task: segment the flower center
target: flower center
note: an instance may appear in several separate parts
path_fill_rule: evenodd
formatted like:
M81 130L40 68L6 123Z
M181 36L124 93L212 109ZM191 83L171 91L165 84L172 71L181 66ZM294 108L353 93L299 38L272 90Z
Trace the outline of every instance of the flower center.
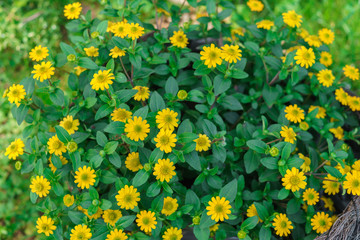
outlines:
M106 81L106 79L105 75L101 74L99 74L97 78L99 82L101 82L102 83Z
M142 221L144 225L149 225L150 221L151 220L147 217L143 217L143 220Z
M313 200L314 199L314 195L310 193L309 195L308 193L308 198L309 200Z
M39 69L39 72L44 73L46 72L46 67L45 66L41 66Z
M300 180L298 176L292 176L291 178L290 176L290 181L291 185L294 185L295 186L299 184L300 182Z
M10 147L11 150L13 150L17 149L17 146L15 144L11 144Z
M198 145L201 146L205 146L207 144L207 140L204 138L199 138L197 142Z
M359 184L360 186L359 180L355 179L356 180L353 180L352 186L355 188L359 187Z
M132 33L136 33L137 31L137 27L131 27L131 31Z
M166 202L164 205L164 209L168 210L166 211L171 211L173 209L173 205L172 202Z
M143 132L142 131L142 126L140 125L135 125L134 128L134 132L139 133Z
M164 145L168 144L169 142L169 137L165 135L163 136L161 136L160 139L160 143Z
M138 91L140 92L138 93L142 95L145 94L145 89L146 88L140 87Z
M84 173L81 175L81 180L84 181L88 181L89 178L88 174Z
M76 8L74 7L72 7L68 10L71 12L75 12Z
M172 234L169 239L172 240L177 240L178 239L176 234Z
M71 129L73 124L72 125L72 121L65 121L64 124L65 129Z
M118 215L114 212L111 212L108 216L111 221L112 221L116 220L117 216Z
M169 175L170 169L168 166L162 166L160 169L161 174L164 175Z
M132 200L132 195L129 194L124 196L124 201L128 203L130 203Z
M47 224L43 224L41 228L42 228L43 231L48 231L49 230L49 226Z
M61 148L61 144L62 145L60 141L54 141L53 144L54 149L58 149Z
M332 184L333 188L337 188L338 187L338 183L334 182Z
M84 233L83 232L79 232L77 235L77 238L80 240L85 240L86 238Z
M309 60L310 58L310 53L309 52L305 52L303 55L303 57L305 60Z
M41 55L42 53L43 52L39 49L35 51L37 52L36 53L37 55Z
M126 118L126 112L124 111L118 111L117 116L119 117L117 118L124 119Z
M216 213L222 213L223 211L223 205L219 204L215 205L214 209Z
M283 229L287 228L287 222L286 221L282 221L280 224L281 228L285 228Z
M173 119L171 115L166 115L164 119L166 123L171 123Z
M319 224L320 226L325 227L326 225L326 221L324 219L320 219L322 220L319 220Z
M180 34L177 38L178 41L181 42L184 40L183 36L181 35Z
M39 183L37 184L36 184L35 188L37 192L40 192L44 190L44 188L43 184Z
M217 58L217 53L215 51L211 51L209 55L210 59L214 59Z

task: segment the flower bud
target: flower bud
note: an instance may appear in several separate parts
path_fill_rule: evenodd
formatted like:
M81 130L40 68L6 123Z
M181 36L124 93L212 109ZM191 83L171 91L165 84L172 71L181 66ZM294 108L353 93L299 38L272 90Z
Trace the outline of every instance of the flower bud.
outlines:
M70 62L72 62L76 60L76 56L73 54L71 54L67 56L67 60Z
M275 157L279 155L279 149L276 147L272 147L269 152L271 153L269 154L273 157Z
M278 166L280 166L280 167L285 165L286 163L286 161L285 160L281 160L279 161L278 162Z
M341 149L344 151L348 151L349 150L349 146L348 145L344 143L343 145L342 143Z
M22 165L21 161L17 161L15 164L16 171L17 169L18 171L21 170Z
M195 216L192 220L193 224L195 225L199 225L200 221L200 217L199 216Z
M240 239L244 239L247 235L247 233L245 231L241 230L237 233L237 237Z
M92 205L96 206L100 205L98 204L100 203L98 199L95 199L92 201Z
M94 38L98 37L100 34L98 31L93 32L91 33L91 37Z
M101 150L99 153L99 154L101 157L105 157L106 155L106 154L104 150Z
M188 97L188 93L184 90L180 90L179 92L178 90L177 96L180 100L184 100Z
M75 152L78 148L78 146L76 142L72 141L70 141L67 145L67 151L71 153Z
M299 126L301 130L306 131L309 129L309 124L306 122L300 122Z
M151 165L148 163L147 162L144 166L144 169L146 172L151 170Z

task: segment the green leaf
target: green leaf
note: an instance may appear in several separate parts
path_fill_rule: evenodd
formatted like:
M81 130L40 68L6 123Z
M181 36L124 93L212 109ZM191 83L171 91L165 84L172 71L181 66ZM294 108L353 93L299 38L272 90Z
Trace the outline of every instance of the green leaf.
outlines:
M240 79L244 79L248 77L249 75L247 73L240 69L235 68L231 70L230 76L231 78Z
M269 213L266 208L267 207L265 207L261 204L257 202L254 202L254 204L255 206L260 219L264 221L265 219L269 217Z
M286 211L288 215L292 215L297 213L300 209L301 205L300 202L293 198L294 199L292 199L287 203L287 207Z
M336 178L342 178L342 175L339 170L333 167L329 166L326 166L325 164L324 168L330 175Z
M134 215L127 215L129 216L124 216L119 219L116 225L117 226L119 226L123 228L123 229L128 227L133 223L136 218L136 216ZM137 237L136 239L138 239Z
M246 152L244 156L244 161L246 173L249 173L247 174L254 172L258 167L260 163L260 155L252 150L250 150Z
M72 222L76 225L81 224L83 223L83 219L85 215L81 212L77 211L76 212L74 211L69 211L68 214L68 216Z
M260 140L256 139L257 140L248 140L246 143L249 148L259 153L265 153L265 152L268 147L268 145L264 142Z
M99 199L99 194L96 189L92 186L90 186L89 191L90 198L93 200L95 199Z
M66 144L72 140L72 139L67 131L62 127L58 125L59 126L55 126L55 128L57 136L61 142L65 143Z
M236 188L237 190L237 179L234 179L223 187L221 189L219 195L221 197L225 197L227 201L228 199L230 202L230 203L234 201L237 193Z
M185 200L185 204L188 204L194 206L194 210L196 211L200 210L200 200L198 196L197 196L195 192L189 189L188 189L186 193Z
M201 240L208 240L210 235L210 231L209 228L202 228L198 225L195 225L194 229L193 231L196 238L196 239Z
M202 171L202 170L199 157L197 152L195 151L190 152L192 153L186 154L184 156L185 160L191 167L200 172Z
M282 150L281 157L283 160L287 160L289 157L292 151L292 145L290 143L286 143L283 149Z
M116 94L120 102L126 103L128 101L139 91L135 89L122 89L124 90L120 90L116 92Z
M159 182L155 182L153 183L147 188L146 192L146 196L150 197L154 197L158 195L160 193L161 187L158 183Z
M95 120L98 120L104 117L109 115L109 114L113 112L114 109L115 108L106 104L102 105L97 111L95 116Z
M104 133L100 131L96 132L96 138L97 144L101 146L102 147L106 146L105 145L108 141L108 139Z
M200 222L199 226L202 228L207 228L214 225L215 224L217 223L213 220L211 218L208 214L207 216L207 211L205 210L202 214L200 221Z
M111 208L112 206L112 202L108 200L104 199L101 200L100 208L103 210L107 210Z
M231 86L231 79L229 78L225 78L221 75L217 75L214 79L214 92L215 96L217 96L229 89Z
M51 100L55 105L62 106L64 105L64 93L61 89L57 88L56 87L55 91L50 93L50 98Z
M117 73L115 78L115 82L122 83L126 83L127 81L127 79L124 73L118 72L120 73Z
M117 122L119 121L115 122L112 122L108 125L105 127L104 132L115 134L122 135L120 134L124 133L125 123L121 122Z
M176 96L177 92L179 91L179 87L177 82L174 77L169 77L167 81L166 80L165 89L166 93L170 93L174 96Z
M276 170L274 169L278 169L278 160L276 158L270 157L265 157L267 158L262 158L260 161L262 165L269 169Z
M72 54L76 56L77 55L76 52L73 47L63 42L60 42L60 47L64 54L67 56Z
M96 29L100 34L101 35L103 36L106 32L108 24L108 22L109 21L105 20L103 21L98 24Z
M206 3L206 5L207 11L209 15L215 13L216 9L216 1L214 0L207 0Z
M54 154L52 154L51 159L51 161L56 168L60 168L62 167L62 163L59 157L60 156L58 156Z
M244 221L243 222L241 225L241 229L244 230L250 230L256 227L256 226L259 221L258 217L257 216L253 216L253 217L248 218Z
M138 187L143 185L148 179L150 175L150 174L143 169L142 169L138 171L133 179L132 184L134 187Z
M153 163L159 159L162 159L163 158L164 152L159 149L160 148L155 148L152 152L149 158L149 162L152 163Z
M145 106L141 108L134 112L133 116L141 117L143 120L146 119L146 118L148 114L148 106Z
M38 198L38 195L35 193L31 191L30 192L30 197L31 203L35 204Z
M22 104L17 108L14 106L16 110L15 109L15 114L14 116L16 120L18 125L20 125L24 120L28 112L29 108L28 106Z
M165 103L163 99L157 91L153 92L150 99L150 103L149 103L151 111L156 112L165 108Z
M105 153L109 155L110 154L114 153L116 149L117 148L119 143L116 141L112 141L107 143L106 144L104 148Z
M244 43L246 49L248 49L252 52L254 53L258 53L259 51L259 45L257 43L249 41L248 41Z
M206 119L204 119L203 130L206 135L210 138L215 138L215 136L217 133L217 129L215 125L215 124L210 121Z
M110 163L112 163L116 168L120 168L121 166L121 159L119 155L115 152L109 155L109 159Z
M87 69L98 69L99 67L96 63L89 58L87 57L83 57L79 59L79 66Z
M260 230L259 235L259 240L270 240L271 238L271 232L270 228L266 227L263 225Z
M283 199L287 198L290 192L290 191L284 188L283 188L279 191L278 195L278 199L280 200L284 200Z

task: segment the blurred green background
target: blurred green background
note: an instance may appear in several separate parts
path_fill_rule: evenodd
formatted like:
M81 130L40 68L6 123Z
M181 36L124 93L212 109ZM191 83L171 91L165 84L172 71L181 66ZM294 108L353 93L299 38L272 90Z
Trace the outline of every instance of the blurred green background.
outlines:
M28 58L28 52L35 46L40 44L49 48L50 52L58 50L60 41L68 41L64 25L67 21L63 18L63 6L69 2L64 0L0 0L0 7L0 129L0 189L0 239L32 239L36 236L35 223L37 216L36 210L29 202L29 176L22 176L14 167L16 161L9 160L4 155L6 146L17 137L21 137L21 130L23 126L18 127L9 112L10 106L6 99L1 97L4 90L12 84L18 82L32 71L32 64ZM356 46L360 35L359 1L353 0L262 0L265 5L265 10L260 13L251 13L246 5L246 1L240 1L234 0L238 14L249 20L252 15L272 20L283 12L293 9L304 17L302 26L312 34L317 34L318 30L324 27L332 29L336 35L335 41L330 47L334 62L332 67L336 71L340 71L345 64L354 64L359 68L360 48ZM87 0L89 1L80 1L83 5L83 9L92 9L98 11L107 1ZM359 82L354 85L359 90ZM154 18L151 15L147 16L142 17ZM154 14L153 10L147 14ZM182 3L182 0L175 1Z

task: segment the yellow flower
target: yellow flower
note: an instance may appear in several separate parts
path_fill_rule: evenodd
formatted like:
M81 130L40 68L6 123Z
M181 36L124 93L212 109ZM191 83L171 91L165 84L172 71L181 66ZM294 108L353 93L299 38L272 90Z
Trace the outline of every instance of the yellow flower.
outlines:
M125 185L122 189L119 190L117 196L116 194L117 205L126 210L132 209L137 206L138 206L138 202L140 201L140 193L136 191L138 190L132 186Z
M60 156L65 152L66 152L66 147L63 142L61 142L57 136L57 134L49 139L47 143L48 145L49 153L52 154L54 153L55 155Z
M236 35L243 36L244 36L245 29L241 27L237 27L239 28L233 29L232 28L231 33L232 39L236 40L234 39L236 39Z
M235 45L231 45L225 44L222 48L221 54L221 58L227 62L232 63L234 62L235 63L239 60L240 62L242 54L240 53L242 52L239 48L239 46Z
M59 125L65 129L70 135L76 133L74 132L78 130L78 127L80 124L78 119L73 119L73 116L68 115L68 116L63 119L60 123Z
M199 134L199 137L197 139L193 140L196 144L196 146L195 150L199 152L204 151L208 151L211 145L211 142L207 135L203 134Z
M140 37L144 34L144 28L142 27L137 23L131 23L126 26L127 28L127 30L126 30L129 37L130 38L133 40L134 40Z
M315 35L310 35L308 36L304 39L306 43L307 42L310 45L308 46L315 47L320 47L322 43L321 42L319 37Z
M219 229L219 225L221 224L215 224L209 228L210 232L215 232Z
M360 111L360 97L354 96L349 96L348 99L348 104L351 110L354 111Z
M169 197L165 197L167 198L164 198L163 207L161 211L164 215L168 216L172 214L177 210L178 206L177 199Z
M88 189L95 184L95 176L96 178L95 169L94 171L91 167L83 166L83 168L79 167L79 168L75 173L75 180L74 182L78 184L76 185L82 189L86 188Z
M281 128L282 130L280 132L281 136L284 137L284 141L287 142L291 143L293 144L296 140L296 134L293 129L293 128L285 126L282 126Z
M166 158L168 159L159 159L157 163L155 164L154 169L153 175L156 176L156 179L161 181L162 182L167 181L165 182L169 182L172 178L172 177L176 175L174 163L170 161L170 159Z
M229 201L224 197L221 198L218 196L210 198L212 200L208 202L209 206L206 207L207 213L207 215L211 216L211 219L216 221L216 222L220 221L224 221L224 219L229 219L228 213L229 214L231 214L231 206Z
M323 86L328 87L332 86L333 83L335 79L334 75L333 75L331 70L327 69L322 69L324 70L320 70L320 72L316 75L318 80Z
M95 46L92 46L88 48L84 48L84 50L87 56L91 57L95 57L99 56L99 52L97 51L100 49L93 47Z
M306 189L303 193L303 200L307 202L308 205L315 205L319 200L319 193L317 192L312 188L310 188Z
M143 166L140 162L139 157L139 153L135 152L131 152L133 153L129 153L127 157L125 162L126 168L134 172L136 172L143 168Z
M52 218L46 216L42 216L38 218L36 223L37 223L36 229L37 228L38 230L36 231L40 234L43 233L47 236L49 236L53 234L53 230L54 232L56 230L56 226L54 224L54 220L53 222Z
M323 195L320 199L324 202L324 207L328 209L330 210L328 211L333 211L331 212L335 211L334 204L332 200L331 199L324 196Z
M309 124L307 122L303 121L299 123L299 128L304 131L307 131L309 128Z
M88 210L83 208L80 206L78 206L78 210L82 212L90 219L96 219L100 218L103 213L103 211L100 207L96 210L98 211L92 215L90 215L88 214Z
M167 16L171 16L171 14L169 12L162 8L158 7L157 10L158 13L161 13L166 15Z
M258 29L259 28L266 29L266 30L270 30L272 26L273 27L274 26L274 22L270 20L263 20L261 21L256 23Z
M135 89L139 91L134 95L134 100L139 101L144 101L149 98L149 88L144 86L136 86L132 89Z
M251 11L260 12L264 9L264 5L261 1L255 0L249 0L247 3L247 5L250 9Z
M344 68L343 66L344 75L352 80L359 80L359 69L354 67L355 66L347 65Z
M42 62L40 64L36 64L34 67L34 69L31 73L35 74L34 75L33 78L37 80L41 80L39 81L42 82L45 80L50 79L53 74L54 76L54 71L55 69L50 62Z
M83 72L87 70L88 69L78 66L76 67L74 67L75 73L78 77L82 72Z
M48 56L49 56L47 47L43 47L40 45L38 46L37 46L30 51L29 56L32 61L40 61L44 59Z
M69 194L68 194L64 196L63 199L64 205L68 207L72 206L74 203L74 196L73 196Z
M347 92L345 92L343 88L340 88L335 90L335 96L336 100L338 100L341 104L346 106L347 104L348 106L348 100L349 96Z
M173 36L169 38L171 39L170 40L171 44L177 47L181 48L185 48L188 44L188 39L187 37L182 30L180 30L176 32L176 31L173 32Z
M297 123L297 122L301 123L300 122L305 119L304 112L304 110L298 107L297 104L293 104L295 105L290 105L286 107L284 111L285 111L286 115L285 114L286 119L287 119L291 122Z
M5 156L8 156L9 159L13 159L14 160L19 156L23 155L24 151L24 149L25 145L21 139L15 139L6 149Z
M10 103L15 103L17 106L18 107L20 106L20 102L24 99L25 99L26 93L24 86L19 84L13 84L13 85L9 87L8 91L5 94L3 94L7 96Z
M115 230L110 231L110 234L108 234L106 240L124 240L128 239L128 235L127 237L126 234L122 231L124 230L113 229Z
M321 234L327 231L331 228L332 224L332 221L328 214L326 214L323 212L319 212L311 218L311 225L315 231L319 234Z
M103 214L103 218L105 223L109 223L111 226L115 226L116 222L122 217L121 211L117 210L113 210L109 209L110 210L105 210Z
M112 120L115 121L125 122L124 123L128 120L126 119L131 119L132 115L132 112L128 111L127 110L122 108L117 108L119 109L115 109L111 115L112 116Z
M76 225L74 229L71 230L70 239L71 240L87 240L91 239L92 235L91 230L87 227L89 226L83 225Z
M298 157L304 160L304 163L300 166L302 167L300 167L303 172L309 172L311 169L311 162L310 158L305 156L301 153L297 154L300 156Z
M329 29L325 28L324 28L320 30L319 30L318 34L321 41L326 44L330 44L333 43L335 37L334 32Z
M169 228L165 231L163 237L162 235L163 240L181 240L183 237L182 230L177 228L178 227L171 227Z
M299 172L299 170L294 167L290 170L291 169L287 169L285 176L282 179L283 184L282 185L286 188L284 189L290 190L293 192L297 191L300 189L305 189L306 185L307 185L306 178L303 172Z
M113 28L112 26L111 30L114 34L116 37L125 38L128 34L128 25L130 25L126 22L128 21L123 21L119 22L113 25Z
M47 179L42 176L37 176L31 180L31 183L30 188L32 192L37 194L40 197L45 197L49 194L49 190L51 189L50 183Z
M274 221L272 224L275 229L276 235L281 236L279 237L286 236L284 237L288 236L293 228L292 223L287 217L286 214L283 214L281 213L277 215L276 216L273 221Z
M205 60L205 62L204 64L209 68L216 67L216 65L221 65L222 61L221 54L222 56L222 51L213 44L212 43L210 47L205 46L203 47L203 51L200 52L201 57L200 58L201 60Z
M318 106L314 106L312 104L309 108L308 112L310 113L311 112L316 109L318 109L318 112L315 117L319 119L321 119L325 118L326 114L326 109L322 107Z
M337 178L334 177L329 174L324 178L323 183L324 192L329 195L334 195L338 193L339 193L340 189L340 184Z
M167 108L158 112L156 116L156 123L158 124L158 128L161 129L173 131L176 128L174 127L178 127L178 122L180 121L176 118L178 115L178 113L168 108Z
M291 10L286 13L282 13L284 23L293 28L296 27L300 28L299 27L301 26L302 20L301 21L302 16L297 14L296 13L294 10Z
M309 36L309 32L305 29L303 28L298 29L300 30L300 32L296 34L298 35L303 39L304 39Z
M51 155L49 158L49 166L52 172L55 173L57 169L53 164L51 160ZM68 160L64 157L63 156L59 156L59 157L61 161L62 165L64 165L68 163Z
M342 140L344 136L344 131L341 126L336 127L338 128L330 128L329 131L334 134L334 135L337 139Z
M106 32L113 32L112 29L115 25L116 23L117 25L117 22L109 21L108 22Z
M106 70L99 70L98 72L94 74L92 79L90 83L91 86L92 84L92 89L97 90L101 89L102 90L109 89L109 85L110 85L114 82L111 80L115 79L114 74L109 72L112 70L110 69Z
M149 127L150 127L146 120L142 120L142 117L138 117L136 116L132 119L128 119L128 123L125 124L125 132L127 133L127 137L132 140L137 141L141 140L142 142L148 135L148 134L150 131Z
M360 195L360 172L358 171L354 171L354 169L351 173L347 173L345 180L343 184L344 189L346 189L348 194L356 195Z
M322 52L321 53L320 63L327 67L331 66L333 62L332 57L333 56L329 53L324 51Z
M110 52L109 56L112 56L110 57L115 58L125 56L126 52L125 51L121 49L116 46L114 48L110 50Z
M353 170L360 171L360 160L357 160L357 162L356 160L352 166Z
M301 48L296 51L296 55L294 58L296 61L297 59L296 64L298 64L302 67L308 68L312 66L315 62L315 56L314 52L312 48L307 49L306 47L302 46L301 47Z
M136 222L142 231L147 232L151 232L153 228L154 230L156 227L157 222L156 220L155 213L151 211L142 210L144 211L140 211L140 212L137 216Z
M262 218L261 220L260 218L257 211L255 204L252 204L248 207L247 211L246 216L250 218L250 217L257 216L260 222L263 222Z
M176 134L174 134L171 130L167 130L161 129L160 130L156 137L154 140L156 143L156 147L165 152L165 153L169 153L172 152L172 148L176 146L177 139L176 138Z

